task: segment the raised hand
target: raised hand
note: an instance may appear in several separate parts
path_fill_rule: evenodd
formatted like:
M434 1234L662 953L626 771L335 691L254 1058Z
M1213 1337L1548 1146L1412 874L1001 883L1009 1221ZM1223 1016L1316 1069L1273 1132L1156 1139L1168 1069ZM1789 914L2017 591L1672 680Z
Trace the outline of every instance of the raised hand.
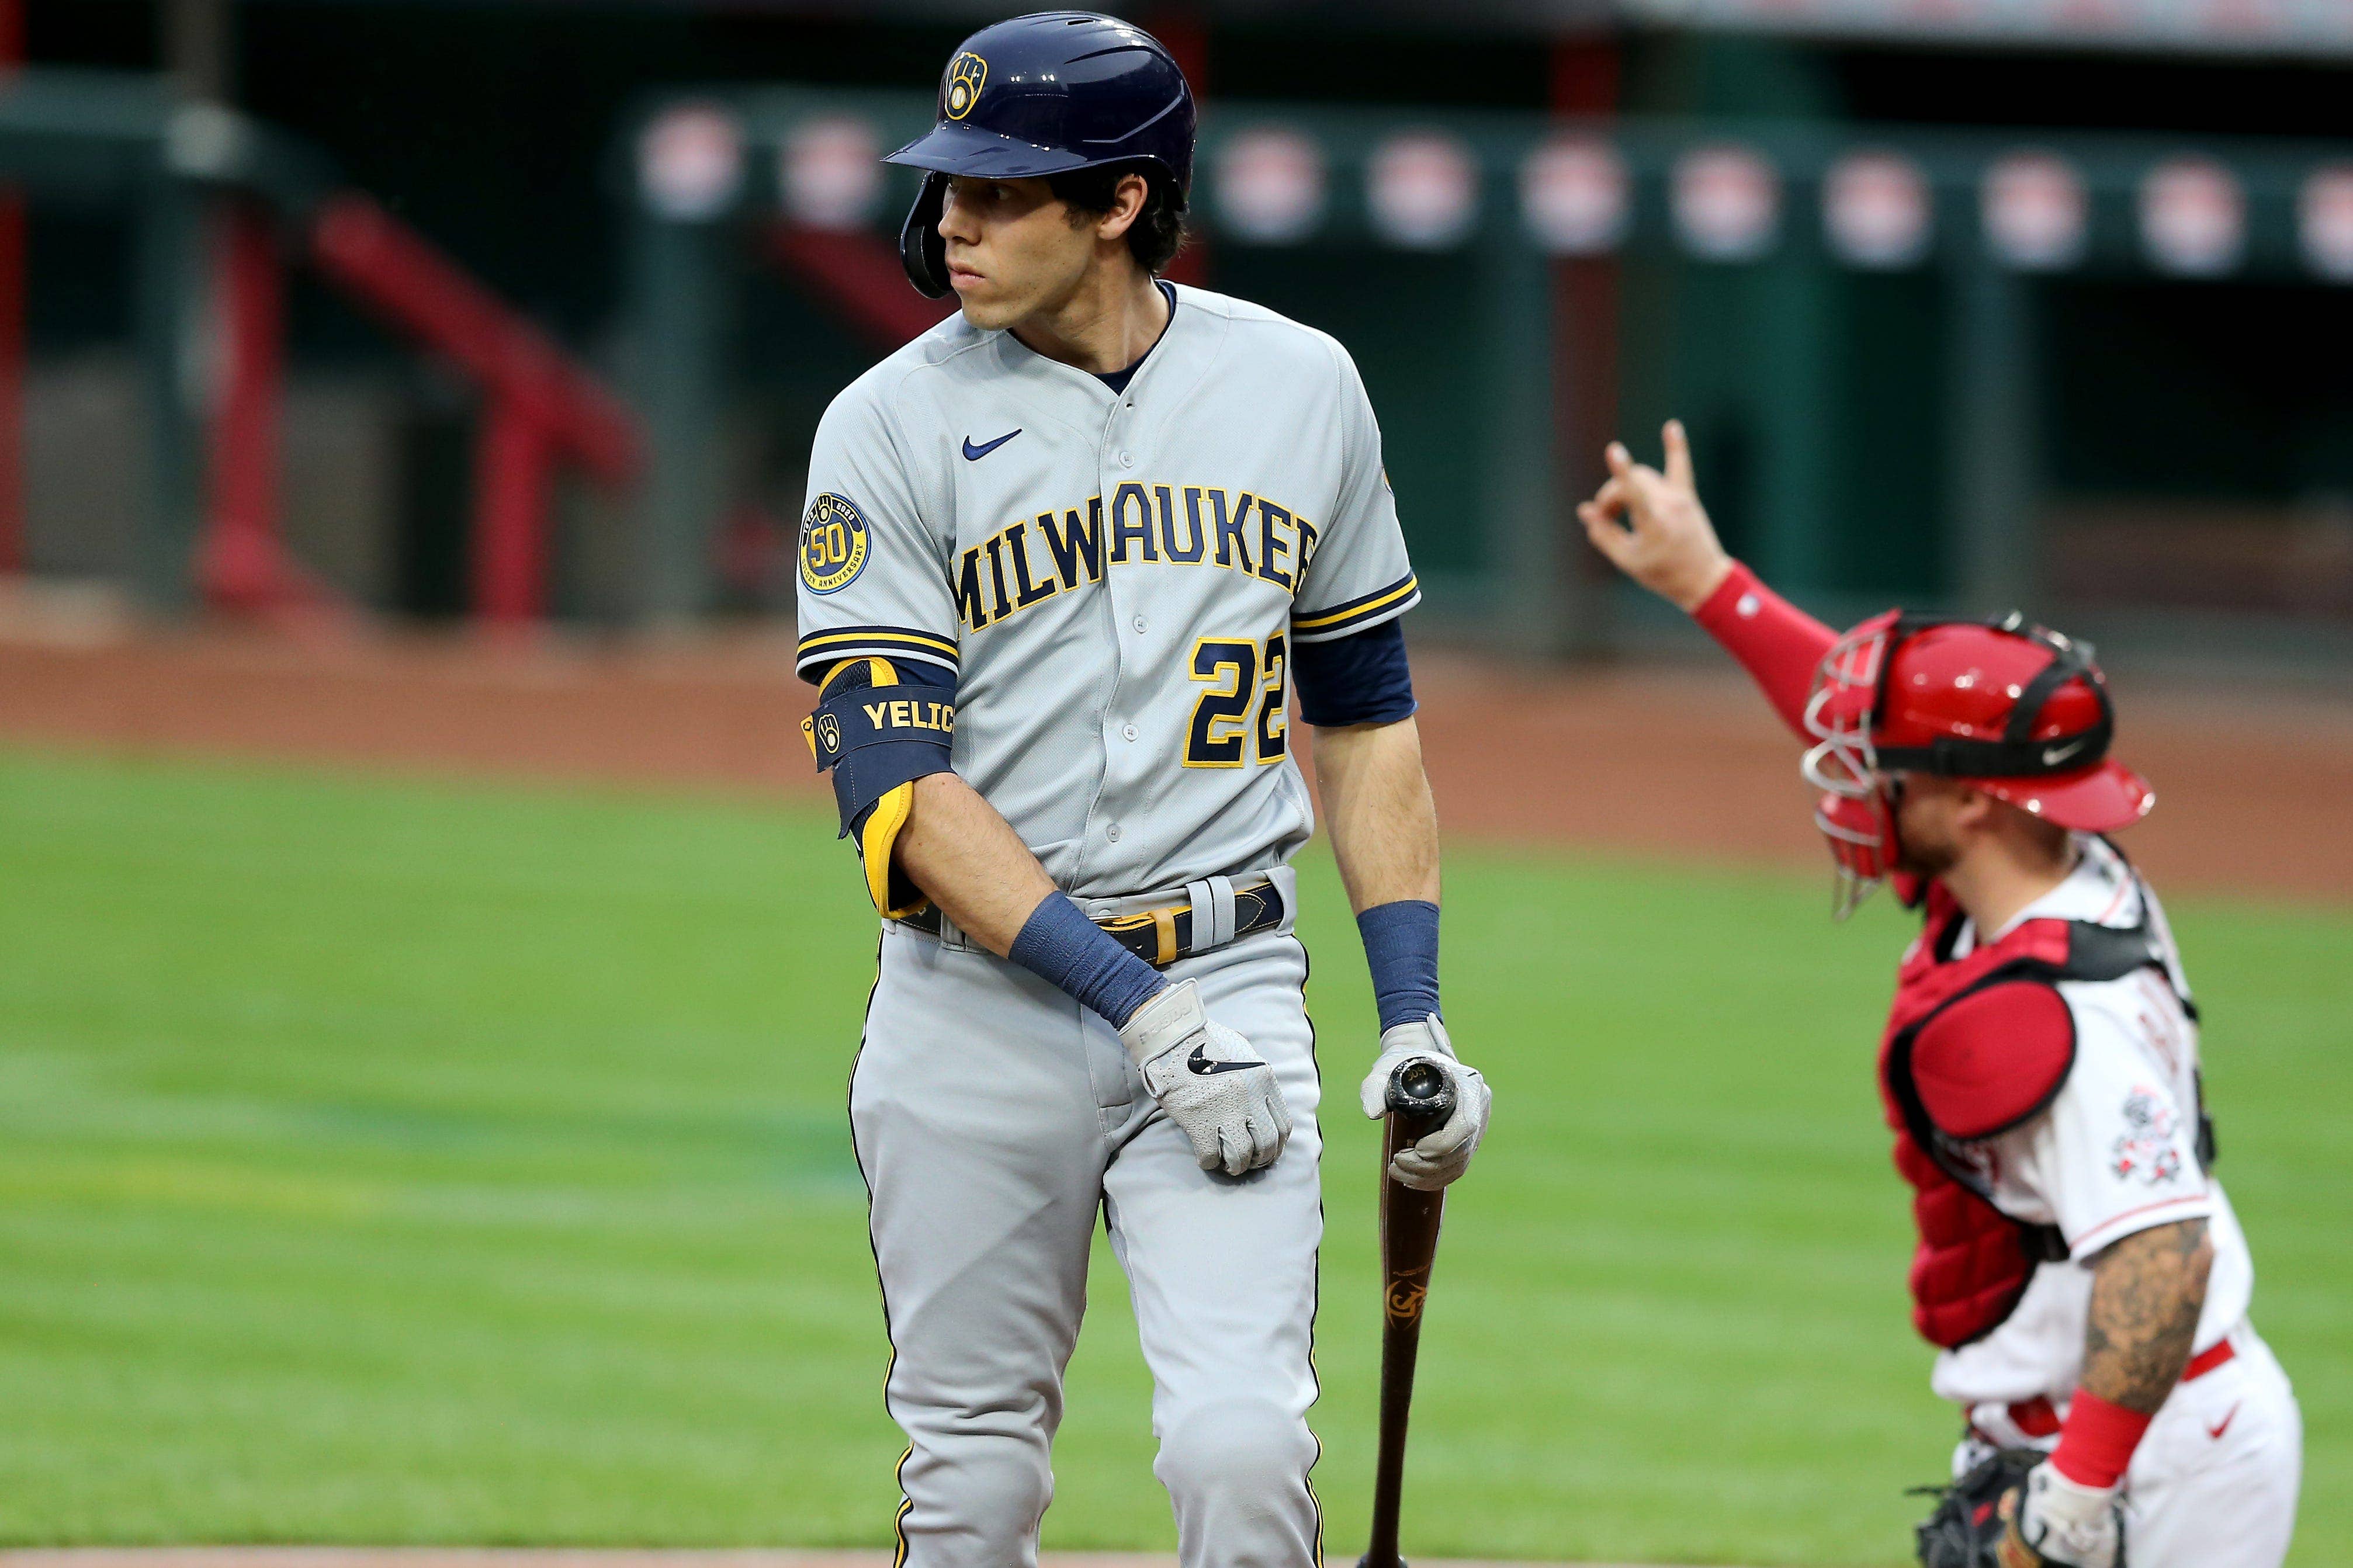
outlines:
M1611 473L1592 500L1579 504L1577 512L1593 546L1630 578L1688 612L1696 609L1723 581L1733 564L1722 547L1698 496L1686 434L1680 421L1671 420L1663 426L1664 471L1636 463L1623 443L1611 442L1604 453Z

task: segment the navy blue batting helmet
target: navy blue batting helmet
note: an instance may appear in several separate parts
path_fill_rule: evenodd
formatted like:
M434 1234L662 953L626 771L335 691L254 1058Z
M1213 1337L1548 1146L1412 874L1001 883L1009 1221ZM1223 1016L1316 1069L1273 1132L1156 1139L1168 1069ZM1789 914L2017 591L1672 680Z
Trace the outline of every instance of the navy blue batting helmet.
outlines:
M930 298L949 292L944 242L936 232L949 176L1006 179L1048 175L1113 163L1156 163L1181 195L1189 188L1196 128L1196 105L1182 72L1166 47L1138 26L1103 15L1065 10L1019 16L986 28L965 39L943 73L935 126L884 161L930 171L901 235L902 259L914 286Z

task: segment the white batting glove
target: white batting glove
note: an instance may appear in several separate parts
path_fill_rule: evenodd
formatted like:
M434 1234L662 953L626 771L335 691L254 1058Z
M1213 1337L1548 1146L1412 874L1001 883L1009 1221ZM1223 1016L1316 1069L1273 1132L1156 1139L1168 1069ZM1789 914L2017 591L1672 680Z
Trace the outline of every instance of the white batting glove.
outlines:
M1200 1167L1237 1176L1275 1163L1291 1133L1293 1124L1272 1069L1241 1035L1207 1018L1194 980L1168 985L1139 1008L1118 1033L1140 1068L1146 1089L1189 1138Z
M2123 1529L2116 1488L2091 1488L2071 1480L2046 1461L2029 1472L2022 1487L2004 1499L2002 1506L2011 1526L1998 1554L2003 1568L2122 1568Z
M1400 1149L1389 1165L1388 1175L1409 1188L1434 1192L1463 1175L1488 1124L1493 1096L1481 1073L1457 1060L1440 1018L1433 1014L1423 1020L1394 1026L1380 1036L1381 1050L1360 1089L1360 1103L1366 1118L1378 1121L1387 1113L1387 1088L1394 1070L1409 1060L1427 1060L1444 1073L1454 1098L1454 1108L1445 1122L1413 1143Z

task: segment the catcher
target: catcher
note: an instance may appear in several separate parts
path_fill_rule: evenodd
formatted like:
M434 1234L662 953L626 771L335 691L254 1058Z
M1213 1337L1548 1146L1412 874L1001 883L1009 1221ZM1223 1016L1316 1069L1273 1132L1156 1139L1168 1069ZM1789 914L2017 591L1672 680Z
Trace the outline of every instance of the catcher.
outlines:
M1809 749L1802 764L1838 868L1841 916L1885 879L1926 922L1903 960L1878 1070L1899 1172L1911 1189L1919 1240L1910 1271L1914 1326L1939 1350L1931 1384L1964 1414L1952 1490L1919 1534L1922 1562L1938 1568L2276 1568L2288 1550L2301 1479L2301 1418L2287 1377L2248 1319L2253 1272L2247 1243L2212 1167L2215 1141L2200 1099L2198 1013L2158 899L2105 835L2135 823L2154 803L2149 785L2107 755L2115 718L2090 648L2013 616L1992 625L1882 614L1840 637L1781 599L1722 549L1697 495L1684 431L1668 424L1663 472L1609 447L1609 479L1578 512L1592 544L1631 578L1687 611L1739 661Z

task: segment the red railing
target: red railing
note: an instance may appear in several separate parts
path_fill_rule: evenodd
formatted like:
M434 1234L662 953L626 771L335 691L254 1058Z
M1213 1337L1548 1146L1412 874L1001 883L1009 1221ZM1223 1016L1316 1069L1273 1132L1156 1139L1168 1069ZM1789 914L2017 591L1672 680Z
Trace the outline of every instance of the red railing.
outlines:
M311 260L343 290L473 382L484 400L477 451L470 568L471 608L490 622L512 625L538 619L545 611L554 479L562 462L575 462L599 481L617 488L632 482L642 458L636 416L553 341L418 235L363 194L346 193L329 199L312 214L302 237ZM278 511L279 426L283 393L283 267L279 229L268 209L250 198L234 198L217 224L216 305L222 355L210 434L206 529L197 563L198 587L215 606L252 614L318 609L333 598L297 566L280 543Z
M220 383L214 406L206 477L206 527L196 563L196 585L209 605L246 613L318 609L332 603L332 596L297 565L280 542L279 521L280 412L283 388L284 282L275 227L269 211L248 198L228 202L216 228Z
M322 203L310 226L310 254L326 274L394 326L416 338L473 382L485 398L477 451L471 567L474 608L492 622L519 623L544 613L553 479L561 461L572 460L602 483L617 488L632 482L642 462L642 443L635 415L551 339L373 200L353 192Z
M891 244L869 232L832 230L779 223L769 229L766 239L767 255L791 276L826 299L852 328L882 346L896 348L939 323L954 307L950 302L928 300L907 285L896 250Z

